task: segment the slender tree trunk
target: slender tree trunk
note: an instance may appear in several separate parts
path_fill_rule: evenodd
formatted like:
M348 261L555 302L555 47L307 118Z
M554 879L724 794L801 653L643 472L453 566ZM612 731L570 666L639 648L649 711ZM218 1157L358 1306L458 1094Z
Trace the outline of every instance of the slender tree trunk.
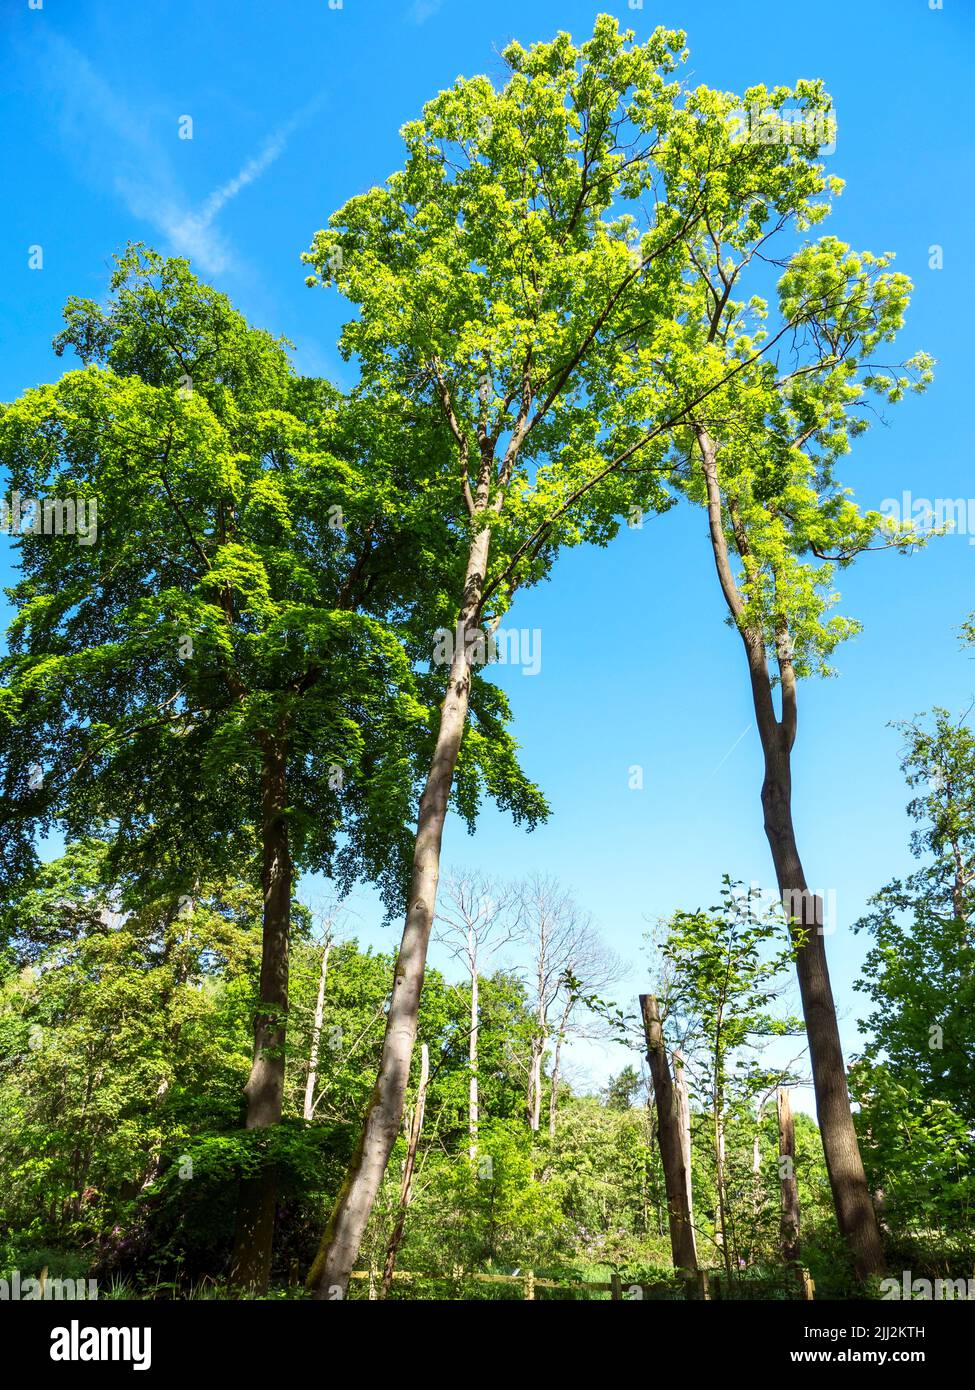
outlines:
M675 1050L674 1055L674 1076L682 1150L686 1179L688 1214L693 1224L692 1158L689 1101L684 1060L681 1050Z
M322 955L309 1058L309 1070L306 1084L303 1108L303 1118L307 1121L312 1121L314 1113L314 1094L317 1081L317 1071L324 1010L324 998L331 945L331 939L325 941Z
M537 1037L532 1040L532 1047L530 1064L528 1102L528 1118L530 1129L534 1132L538 1132L540 1125L540 1121L542 1090L542 1068L545 1046L545 1038Z
M465 579L465 596L457 626L456 641L434 754L420 803L408 909L396 966L379 1069L355 1154L335 1204L317 1256L307 1279L311 1297L322 1300L344 1295L401 1121L430 935L434 918L443 832L451 788L467 718L471 674L466 643L483 588L490 542L490 527L483 527L472 539Z
M554 1138L556 1131L556 1120L558 1091L560 1075L561 1056L563 1041L563 1034L560 1030L557 1039L554 1054L551 1081L549 1112L549 1135Z
M885 1267L882 1244L856 1136L822 930L822 900L811 897L797 848L792 815L791 753L797 733L797 686L787 625L783 617L777 628L777 657L781 691L781 719L775 713L764 630L750 623L729 562L715 441L702 426L695 427L707 493L712 552L723 594L745 648L757 725L764 753L765 773L761 796L765 827L782 902L791 919L796 951L796 965L817 1103L817 1114L838 1225L860 1278L883 1273ZM744 561L749 556L748 538L730 498L728 510L738 550Z
M791 771L789 754L774 746L766 754L766 777L762 795L766 828L783 904L793 920L797 939L796 966L812 1067L819 1125L839 1229L852 1253L856 1273L862 1278L884 1272L885 1264L880 1235L856 1135L822 929L822 900L810 894L796 847L791 811Z
M424 1119L426 1096L429 1074L429 1056L427 1044L421 1046L421 1068L417 1096L411 1123L406 1156L401 1183L399 1205L396 1222L388 1244L379 1298L386 1299L392 1284L397 1255L403 1237L407 1212L412 1199L412 1186L418 1145Z
M761 1163L761 1157L760 1134L757 1130L753 1137L752 1160L752 1184L753 1188L752 1197L753 1214L756 1220L759 1216L762 1204ZM762 1112L760 1108L756 1123L760 1125Z
M718 1210L718 1230L723 1259L730 1286L733 1277L731 1249L728 1237L726 1190L725 1181L725 1138L720 1099L715 1105L713 1119L717 1206Z
M779 1164L781 1197L780 1242L782 1257L788 1266L797 1266L800 1259L800 1212L797 1180L795 1174L795 1133L789 1090L779 1087L777 1105L779 1145Z
M656 1106L658 1139L664 1171L673 1262L675 1269L692 1275L698 1269L694 1233L691 1218L688 1187L678 1113L677 1099L671 1077L656 999L651 995L641 995L640 1000Z
M262 844L263 933L259 1009L255 1018L253 1064L244 1092L247 1103L246 1129L266 1129L278 1123L282 1116L285 1073L285 1051L288 992L290 917L293 873L286 816L287 779L286 756L281 745L268 741L264 752L262 778ZM266 1164L261 1172L240 1182L235 1245L231 1263L231 1281L240 1287L265 1291L270 1275L278 1176L273 1164Z
M474 952L471 956L471 995L469 1049L469 1114L468 1118L469 1138L469 1157L472 1164L476 1162L478 1145L479 1110L478 1069L479 997L476 953L473 943L469 941L469 949Z
M542 1091L542 1072L544 1055L548 1037L547 1016L548 1003L546 997L545 979L546 953L546 926L543 918L540 924L540 932L537 977L538 999L535 1036L531 1039L531 1048L527 1110L530 1129L537 1133L540 1126Z
M549 1114L549 1133L552 1138L556 1132L556 1117L558 1101L558 1092L561 1070L561 1057L569 1020L573 1006L573 999L571 993L564 1006L562 1014L558 1024L556 1045L553 1060Z

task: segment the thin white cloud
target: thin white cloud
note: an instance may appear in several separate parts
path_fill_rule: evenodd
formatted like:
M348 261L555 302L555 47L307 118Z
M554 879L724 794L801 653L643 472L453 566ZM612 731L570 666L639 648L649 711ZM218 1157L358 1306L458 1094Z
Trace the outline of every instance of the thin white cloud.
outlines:
M93 182L104 178L106 154L114 170L113 187L134 217L150 223L176 253L189 257L199 269L209 274L222 271L234 260L231 247L215 222L225 206L255 182L283 152L292 133L320 103L313 101L264 142L258 153L246 161L235 176L213 190L198 208L194 208L173 171L170 154L151 135L138 116L123 103L80 51L58 35L49 35L43 65L45 79L53 91L62 130Z
M243 189L255 181L279 156L285 148L290 131L280 133L268 139L259 154L248 161L235 177L214 191L207 199L200 213L200 221L209 225L225 205Z
M749 723L716 765L712 772L712 776L720 769L738 746L742 740L753 726Z
M444 0L414 0L407 12L407 17L410 22L416 25L421 25L438 13L442 7Z
M213 224L223 208L243 190L258 179L282 153L293 130L306 113L301 114L266 141L259 153L247 161L234 177L210 193L198 211L174 215L171 208L167 214L165 230L177 250L197 261L203 268L211 272L223 269L229 256L224 241Z

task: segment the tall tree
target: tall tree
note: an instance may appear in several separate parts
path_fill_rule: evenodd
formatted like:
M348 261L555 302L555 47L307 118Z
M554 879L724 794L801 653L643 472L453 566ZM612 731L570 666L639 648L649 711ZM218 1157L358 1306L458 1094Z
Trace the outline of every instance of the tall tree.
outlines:
M838 1222L857 1270L863 1276L883 1269L883 1254L854 1128L825 948L821 900L810 892L799 854L792 813L792 752L798 730L798 689L801 678L829 669L830 653L857 625L829 614L834 570L875 545L904 545L915 538L910 527L891 526L875 512L862 513L838 476L838 463L869 422L872 396L896 402L909 387L924 388L931 362L921 354L898 369L876 355L901 328L910 288L908 278L889 269L889 257L855 253L830 236L792 250L774 243L821 220L840 181L826 177L816 157L831 135L831 103L819 82L799 82L795 89L754 87L741 98L702 90L691 95L662 158L674 186L686 183L690 200L705 179L702 218L693 228L690 255L694 267L672 347L653 369L672 385L694 379L702 391L719 383L692 411L690 428L676 432L675 478L708 515L710 556L732 624L741 638L764 760L763 817L780 893L795 930L796 957L822 1136ZM778 325L767 328L766 264L783 262L778 288ZM742 131L740 111L762 112L762 121ZM707 170L731 160L727 178L710 177Z
M95 545L31 531L19 537L20 578L3 671L5 813L21 835L61 826L74 838L110 824L115 865L167 873L175 894L190 895L212 866L252 865L264 902L260 1000L254 1022L254 1057L245 1092L247 1129L265 1132L281 1120L286 1069L290 915L296 870L323 870L344 890L359 875L378 882L392 908L403 903L419 769L429 758L432 683L415 671L413 620L425 634L439 618L443 573L450 556L449 501L438 481L437 442L390 407L379 415L371 402L344 402L328 384L295 374L284 343L248 325L224 296L197 281L187 265L135 246L117 261L109 307L71 299L57 349L75 348L85 366L27 394L0 414L0 447L15 489L32 498L81 495L102 499L103 524ZM517 772L502 699L486 685L474 702L485 736L467 751L464 810L472 819L482 786L516 811L538 814L539 800ZM272 1163L243 1184L234 1272L241 1283L263 1287L269 1273L276 1187Z
M574 1031L578 1033L577 1015L585 1010L587 1000L594 1001L623 975L622 965L602 944L589 914L582 912L569 892L551 878L538 873L516 887L517 916L530 961L526 970L528 998L534 1022L530 1043L526 1108L530 1129L540 1130L544 1084L544 1060L553 1040L549 1103L549 1133L554 1134L564 1046ZM603 1020L596 1017L595 1032L604 1033Z
M357 1152L336 1203L308 1284L315 1297L327 1298L347 1285L400 1123L437 890L442 833L465 735L472 673L517 589L545 577L560 544L607 540L629 507L665 505L653 468L661 424L647 421L649 389L631 362L621 331L639 321L647 334L668 325L683 262L682 236L697 213L651 202L654 153L677 90L667 79L678 63L684 36L661 30L639 45L603 15L591 40L576 48L567 34L527 50L513 43L503 52L509 80L497 91L487 78L460 79L402 129L408 155L404 169L338 210L306 255L314 282L334 283L360 310L343 332L343 349L357 355L366 389L386 394L394 387L427 410L452 450L450 472L466 515L467 554L456 572L451 652L437 740L420 804L409 898L380 1070Z

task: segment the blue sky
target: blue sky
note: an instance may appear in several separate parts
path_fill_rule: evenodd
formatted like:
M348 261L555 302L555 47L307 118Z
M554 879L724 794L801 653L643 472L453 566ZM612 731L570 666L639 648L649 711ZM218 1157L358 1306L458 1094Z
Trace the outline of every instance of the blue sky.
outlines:
M335 208L400 165L399 126L459 74L500 74L498 52L511 37L526 44L564 29L583 39L598 12L614 13L644 36L658 23L687 30L693 80L728 90L822 76L834 98L839 133L830 166L848 185L825 229L858 247L894 252L916 287L900 355L924 348L938 360L936 382L926 396L904 402L854 450L847 477L870 507L910 490L915 498L968 498L975 523L970 401L972 286L967 258L975 216L969 99L975 12L966 0L860 0L759 0L731 8L725 0L646 0L640 9L621 4L440 0L289 0L156 0L151 7L120 0L7 0L0 24L7 82L0 98L6 204L0 248L0 400L64 370L49 348L67 295L103 296L112 253L134 238L186 256L254 321L294 340L300 367L351 386L351 371L334 348L345 307L335 295L305 289L299 255ZM722 873L768 885L771 876L759 805L760 759L738 641L724 622L701 515L682 509L625 534L607 551L565 555L550 584L522 597L508 625L542 630L541 674L498 673L513 695L525 765L551 798L552 822L529 837L488 811L473 842L456 823L447 829L446 859L514 876L540 867L569 883L632 969L623 997L642 988L641 933L662 913L716 902ZM910 864L897 735L887 724L939 703L960 711L975 697L975 654L959 651L956 628L975 605L973 534L946 536L916 556L871 555L840 577L841 611L862 620L865 632L837 653L838 679L803 687L795 762L796 820L809 882L836 894L837 928L828 944L847 1051L855 1049L857 1000L851 988L867 943L849 933L869 894ZM392 947L366 892L360 898L362 937ZM624 1060L588 1048L576 1060L598 1077ZM627 788L631 764L644 767L644 790ZM43 270L27 269L30 246L43 247ZM929 269L930 247L943 247L943 269ZM192 117L192 139L178 138L184 116ZM10 550L2 549L0 575L8 583Z

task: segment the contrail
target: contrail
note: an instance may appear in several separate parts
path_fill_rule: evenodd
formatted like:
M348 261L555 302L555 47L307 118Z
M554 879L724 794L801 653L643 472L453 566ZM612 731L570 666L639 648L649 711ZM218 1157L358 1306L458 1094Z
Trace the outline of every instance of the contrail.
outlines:
M748 724L712 771L711 776L713 776L727 760L735 749L752 727L751 723Z

